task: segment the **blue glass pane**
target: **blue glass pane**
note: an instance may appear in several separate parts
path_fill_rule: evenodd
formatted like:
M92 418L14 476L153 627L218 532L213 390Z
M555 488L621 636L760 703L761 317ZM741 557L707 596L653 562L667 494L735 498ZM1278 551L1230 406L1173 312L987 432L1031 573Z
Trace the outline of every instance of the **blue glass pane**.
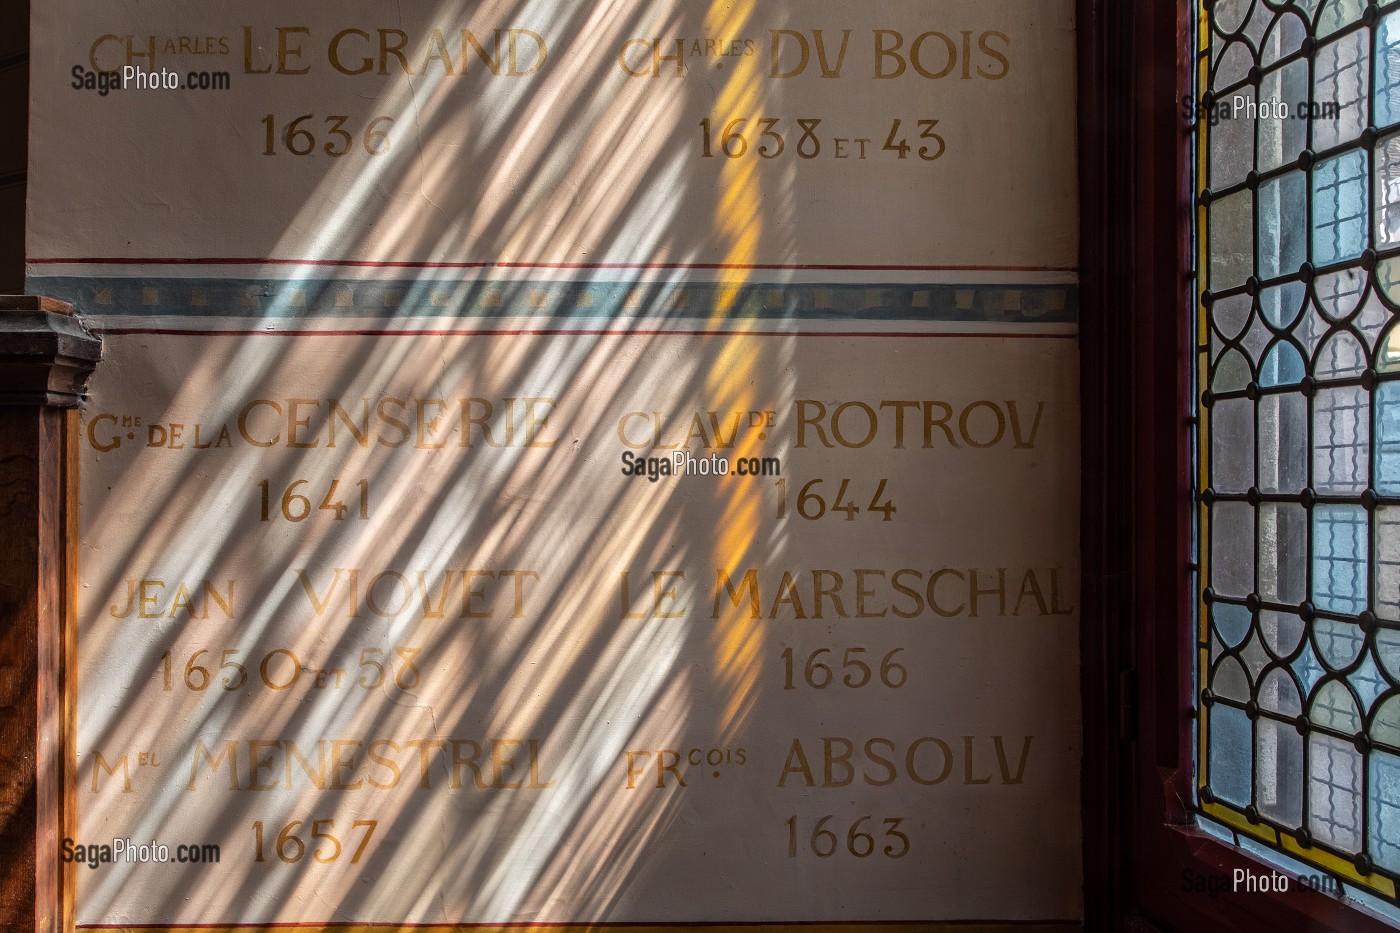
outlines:
M1400 872L1400 758L1380 751L1372 752L1370 763L1370 839L1369 854L1376 864L1392 872Z
M1241 807L1248 805L1251 798L1253 741L1250 722L1244 711L1216 703L1211 707L1209 715L1209 785L1216 796Z
M1380 140L1375 150L1375 185L1376 203L1374 211L1373 235L1378 248L1387 248L1400 244L1400 134L1393 133Z
M1221 595L1245 598L1255 592L1255 508L1244 502L1217 502L1211 509L1211 548L1209 574L1209 585Z
M1220 663L1211 677L1210 688L1215 695L1236 700L1243 704L1251 700L1251 688L1250 679L1241 663L1233 657L1226 657Z
M1263 492L1280 493L1299 493L1307 484L1307 466L1309 458L1307 398L1300 393L1271 394L1261 396L1257 404L1258 419L1256 464L1258 486ZM1300 590L1304 581L1299 580Z
M1210 388L1217 392L1239 391L1246 388L1252 377L1249 363L1241 352L1235 349L1229 349L1221 357L1217 364Z
M1312 600L1318 608L1336 613L1357 614L1366 609L1368 593L1368 566L1367 515L1361 506L1328 505L1315 507L1313 514L1313 531Z
M1327 101L1336 108L1324 116L1320 111L1308 110L1312 133L1312 145L1315 151L1324 151L1358 137L1368 121L1369 87L1369 69L1370 34L1363 28L1319 47L1314 58L1312 103L1317 105ZM1365 0L1349 0L1354 9L1364 6Z
M1308 828L1317 839L1345 851L1357 851L1361 843L1361 828L1363 824L1361 789L1364 767L1361 754L1357 751L1352 739L1312 732L1308 741L1309 781Z
M1374 393L1376 414L1374 446L1375 450L1375 485L1378 492L1384 495L1400 495L1400 382L1388 381L1377 386Z
M1400 750L1400 696L1393 696L1382 704L1372 721L1369 733L1373 741L1387 744Z
M1318 23L1315 35L1320 38L1328 36L1357 21L1361 17L1364 0L1328 0L1318 17ZM1300 4L1310 12L1316 7L1316 0L1312 2Z
M1267 387L1272 386L1291 385L1299 383L1305 375L1305 371L1303 359L1294 345L1285 341L1280 341L1269 351L1260 368L1259 379L1260 384Z
M1304 635L1304 624L1297 614L1264 609L1260 613L1260 631L1269 650L1280 658L1290 657L1297 648Z
M1302 171L1293 171L1260 185L1256 202L1257 231L1256 240L1259 256L1259 269L1262 277L1271 278L1294 273L1306 259L1306 242L1296 218L1306 216L1306 187Z
M1223 643L1228 647L1232 648L1240 644L1248 633L1252 617L1247 607L1234 604L1217 603L1212 608L1212 615L1216 629Z
M1375 634L1375 646L1374 651L1386 675L1391 678L1400 678L1400 632L1390 628L1378 628ZM1400 727L1400 719L1395 724Z
M1309 709L1309 718L1314 724L1350 735L1354 735L1362 730L1362 718L1356 702L1344 683L1334 680L1326 683L1318 691Z
M1280 329L1290 326L1299 314L1306 296L1306 287L1300 282L1291 282L1269 288L1262 291L1259 297L1260 309L1267 320Z
M1392 12L1381 20L1376 33L1374 85L1374 119L1377 126L1383 126L1400 121L1400 16Z
M1384 680L1371 655L1368 653L1364 660L1354 672L1347 679L1360 698L1362 713L1369 713L1376 700L1389 686Z
M1367 485L1371 458L1370 449L1370 435L1371 419L1369 394L1358 385L1321 389L1315 396L1313 406L1313 449L1314 487L1319 493L1360 495Z
M1325 673L1312 647L1311 642L1307 642L1298 658L1293 661L1291 667L1298 680L1300 688L1300 694L1306 698L1311 694L1314 686Z
M1379 618L1392 622L1400 622L1400 506L1382 506L1375 511L1374 552L1376 583L1376 597L1373 609ZM1400 664L1391 670L1400 677ZM1388 664L1387 655L1381 654L1381 661ZM1378 645L1384 644L1380 640L1382 633L1378 637Z
M1305 117L1311 94L1311 85L1307 60L1296 59L1289 64L1267 72L1261 77L1260 100L1286 102L1289 108L1289 119L1267 119L1258 121L1256 129L1256 172L1268 172L1293 161L1307 145L1308 121ZM1284 15L1265 46L1260 64L1265 67L1290 54L1286 49L1294 40L1300 44L1306 31L1296 16Z
M1358 257L1367 246L1368 213L1368 161L1365 151L1351 151L1319 163L1313 173L1313 218L1312 243L1314 263L1324 265Z
M1291 723L1281 723L1266 717L1258 719L1255 753L1255 789L1257 805L1263 814L1288 826L1299 826L1302 819L1303 775L1303 739Z
M1356 660L1365 643L1365 634L1357 623L1318 618L1313 625L1313 638L1321 660L1331 669L1338 670L1348 667Z
M1256 590L1261 599L1296 606L1306 599L1308 518L1305 510L1300 504L1264 503L1258 509L1259 539L1257 549L1260 559Z
M1301 713L1302 705L1297 686L1293 678L1284 669L1276 668L1265 676L1259 692L1259 703L1262 709L1274 712L1284 716L1294 717Z

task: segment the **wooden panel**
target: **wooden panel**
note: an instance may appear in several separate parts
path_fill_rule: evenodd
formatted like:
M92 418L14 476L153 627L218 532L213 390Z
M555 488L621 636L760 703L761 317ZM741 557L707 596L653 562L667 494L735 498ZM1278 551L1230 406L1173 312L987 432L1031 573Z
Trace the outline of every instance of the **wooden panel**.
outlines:
M56 835L58 776L49 759L59 751L52 739L41 741L37 724L53 718L59 672L58 629L43 638L43 625L57 625L64 599L55 570L61 562L60 440L65 414L60 411L18 407L0 409L0 522L8 530L0 544L0 826L0 866L0 918L7 928L55 929L58 908Z
M11 174L25 171L27 159L27 114L28 68L26 62L19 62L6 68L0 68L0 129L5 141L0 147L0 179Z
M29 0L7 0L5 4L0 4L0 60L28 50L29 45L29 26L30 4Z
M18 185L4 183L7 177L23 173L27 166L28 138L28 61L30 0L12 0L0 5L0 65L0 97L0 140L0 199L0 293L23 291L23 275L25 214L25 188L21 174Z
M0 294L23 292L25 186L21 185L0 187Z

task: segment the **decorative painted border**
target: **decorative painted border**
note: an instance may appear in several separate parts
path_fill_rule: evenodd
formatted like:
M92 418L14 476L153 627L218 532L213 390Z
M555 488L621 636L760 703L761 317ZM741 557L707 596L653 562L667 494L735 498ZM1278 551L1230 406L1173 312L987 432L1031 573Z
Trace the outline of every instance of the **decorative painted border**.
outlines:
M379 321L433 318L480 320L539 318L568 321L624 319L798 321L889 321L1037 325L1077 323L1079 303L1078 288L1072 284L821 283L805 284L684 282L401 278L230 278L29 276L25 289L72 303L100 327L105 317L149 318L275 320L371 319Z

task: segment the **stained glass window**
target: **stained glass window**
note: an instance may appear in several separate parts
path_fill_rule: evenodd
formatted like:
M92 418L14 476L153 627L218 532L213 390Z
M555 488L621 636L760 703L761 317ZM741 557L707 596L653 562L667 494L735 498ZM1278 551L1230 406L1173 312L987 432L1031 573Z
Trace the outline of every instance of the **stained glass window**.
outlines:
M1198 810L1202 815L1355 888L1400 904L1400 292L1400 4L1344 0L1203 0L1198 15L1198 98L1184 102L1195 130L1197 294L1198 702Z

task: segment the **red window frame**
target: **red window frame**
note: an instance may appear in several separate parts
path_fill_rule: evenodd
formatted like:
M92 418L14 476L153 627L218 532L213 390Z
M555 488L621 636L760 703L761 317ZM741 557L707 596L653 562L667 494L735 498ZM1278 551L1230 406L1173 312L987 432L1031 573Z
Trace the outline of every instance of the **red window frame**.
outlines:
M1081 362L1083 486L1082 619L1086 929L1148 929L1380 933L1397 927L1352 903L1295 885L1283 894L1221 892L1217 898L1185 890L1185 878L1232 874L1237 867L1266 875L1273 866L1195 826L1190 806L1194 791L1194 585L1192 575L1192 312L1190 128L1182 118L1181 99L1193 93L1193 0L1078 0L1081 236Z

